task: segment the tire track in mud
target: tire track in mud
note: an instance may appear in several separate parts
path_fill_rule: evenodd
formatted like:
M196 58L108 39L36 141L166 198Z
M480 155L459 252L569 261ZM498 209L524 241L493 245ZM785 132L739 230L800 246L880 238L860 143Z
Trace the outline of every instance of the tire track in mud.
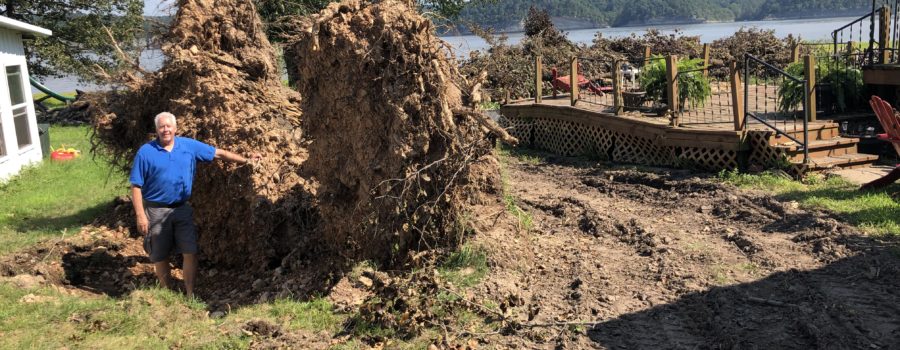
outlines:
M574 336L565 344L577 348L889 348L900 341L898 283L884 276L898 276L898 256L867 248L872 242L827 213L803 211L795 203L782 202L770 196L740 191L730 186L682 172L668 174L547 164L533 165L514 164L510 166L511 190L521 206L533 215L536 229L524 234L538 261L533 267L489 282L492 286L513 284L502 279L526 281L506 291L527 294L522 320L548 321L597 320L605 321L582 336ZM520 340L508 343L532 347L550 340L537 329ZM877 273L867 270L864 258L878 261ZM865 274L882 276L870 279Z

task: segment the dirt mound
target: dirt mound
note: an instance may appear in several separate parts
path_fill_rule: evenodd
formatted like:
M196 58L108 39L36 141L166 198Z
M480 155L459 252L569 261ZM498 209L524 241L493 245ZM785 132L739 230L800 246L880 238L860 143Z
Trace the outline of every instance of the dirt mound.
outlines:
M326 238L348 257L387 260L412 248L425 247L450 240L466 203L474 199L470 186L485 187L496 193L500 167L491 154L492 144L488 137L486 118L464 106L477 98L467 82L462 81L444 44L435 34L430 21L402 1L366 2L350 0L331 5L302 25L307 29L292 43L288 53L298 65L298 88L303 97L303 129L309 141L309 158L302 171L317 182L316 198Z
M276 263L298 246L316 224L309 200L308 183L294 171L307 157L301 141L299 94L282 86L276 66L275 51L264 35L263 27L250 1L181 0L178 4L179 9L163 50L167 57L165 65L157 72L139 77L125 77L124 88L107 94L90 96L95 129L94 141L99 151L107 153L116 165L127 171L138 148L152 138L154 115L168 110L177 116L179 133L242 154L257 152L264 157L258 167L239 167L219 162L201 166L195 178L193 200L202 248L207 257L217 262L258 268Z

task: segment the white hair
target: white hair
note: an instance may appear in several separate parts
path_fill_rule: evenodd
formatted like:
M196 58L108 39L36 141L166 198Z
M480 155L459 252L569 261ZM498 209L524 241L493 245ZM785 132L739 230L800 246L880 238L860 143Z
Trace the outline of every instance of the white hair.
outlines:
M171 113L169 112L161 112L155 116L154 121L155 127L159 128L159 123L162 118L169 118L172 122L173 126L177 125L176 117Z

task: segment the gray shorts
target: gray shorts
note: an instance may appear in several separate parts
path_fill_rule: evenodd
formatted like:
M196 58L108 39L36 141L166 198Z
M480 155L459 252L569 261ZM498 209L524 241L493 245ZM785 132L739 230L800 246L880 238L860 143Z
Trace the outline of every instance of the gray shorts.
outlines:
M159 262L168 258L173 252L177 254L194 254L198 253L197 235L193 220L193 208L187 203L179 207L173 208L144 207L149 223L149 233L145 236L143 246L148 255L151 262Z

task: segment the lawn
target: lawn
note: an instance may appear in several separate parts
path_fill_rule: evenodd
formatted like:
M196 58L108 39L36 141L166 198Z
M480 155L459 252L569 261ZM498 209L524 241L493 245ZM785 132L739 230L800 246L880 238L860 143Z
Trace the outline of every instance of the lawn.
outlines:
M333 306L321 299L303 302L288 300L281 300L242 308L222 318L209 318L205 304L196 300L187 300L180 294L158 288L140 289L122 298L70 296L48 288L24 290L0 282L0 349L55 349L68 348L101 349L167 349L178 348L201 349L247 349L254 336L241 330L247 322L253 320L265 320L287 331L327 332L332 333L339 331L345 318L332 312Z
M50 128L50 142L52 147L71 147L82 151L83 155L77 159L65 162L55 162L45 159L42 163L26 168L16 176L0 184L0 229L0 256L49 238L62 236L64 231L70 234L105 211L117 196L127 193L127 185L124 175L114 171L102 160L93 158L89 152L90 147L87 127L54 127Z
M900 184L894 184L882 190L866 192L857 190L859 186L848 182L841 177L826 177L819 175L812 175L800 182L770 173L755 175L724 172L719 175L723 180L741 187L762 190L773 194L780 199L796 201L803 207L824 209L835 213L867 233L877 235L900 235L900 204L894 197L900 194Z
M252 338L240 329L250 319L264 319L285 329L336 332L346 317L335 313L329 303L321 299L306 301L283 300L242 308L220 319L209 319L205 304L196 300L186 300L182 295L156 288L142 289L121 298L102 296L72 296L48 287L25 290L0 281L0 349L43 348L140 348L144 349L203 348L214 349L247 348ZM65 232L71 235L106 211L116 197L127 193L128 186L124 175L111 169L104 161L91 158L88 127L55 127L50 128L51 146L56 147L73 147L85 153L79 159L65 162L55 162L45 159L42 163L26 168L18 175L0 185L0 255L7 255L50 238L61 238Z
M119 349L126 348L155 349L187 348L194 349L246 349L259 337L243 330L250 320L262 320L280 327L284 332L326 333L328 337L348 330L355 338L337 342L330 346L335 349L356 349L369 348L359 338L375 336L389 331L382 328L362 323L344 329L355 315L338 311L325 299L298 300L284 299L248 306L238 306L222 317L210 318L207 304L199 300L188 300L181 294L158 288L142 288L118 298L101 295L73 295L51 286L23 289L10 282L0 281L0 349L49 348ZM117 196L126 194L128 185L124 174L114 171L102 160L94 160L89 153L89 129L85 127L53 127L49 130L53 147L72 147L86 152L80 159L61 163L49 161L24 169L19 175L0 185L0 256L7 256L44 240L63 238L65 232L71 235L106 211ZM442 275L466 286L474 284L487 273L486 255L480 248L467 246L451 256L439 270ZM428 334L408 342L400 341L390 343L397 348L425 348L433 338ZM442 312L456 312L449 303L439 303Z

